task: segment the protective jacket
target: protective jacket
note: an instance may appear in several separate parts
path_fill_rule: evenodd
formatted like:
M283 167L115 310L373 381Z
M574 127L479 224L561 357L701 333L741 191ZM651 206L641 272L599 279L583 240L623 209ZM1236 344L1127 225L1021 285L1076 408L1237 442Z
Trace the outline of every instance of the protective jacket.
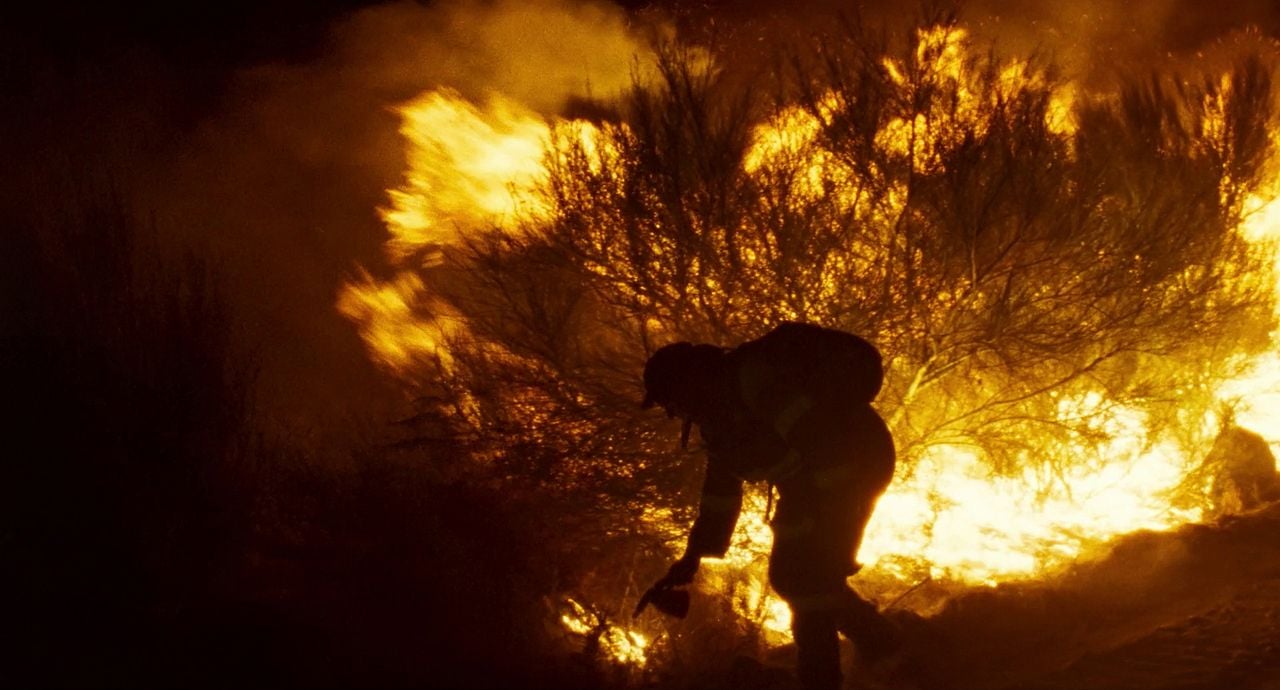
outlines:
M866 504L865 515L850 516L855 523L828 531L850 534L845 566L851 569L851 559L872 504L888 484L893 474L894 456L890 433L869 403L879 391L884 374L878 350L855 335L807 324L784 323L764 336L729 351L714 381L720 403L697 424L709 458L698 515L689 536L687 553L716 557L725 555L741 509L744 481L767 481L779 488L779 516L800 523L821 519L807 514L819 503L809 499L838 494L847 496L851 503ZM775 523L775 542L779 531L793 526Z

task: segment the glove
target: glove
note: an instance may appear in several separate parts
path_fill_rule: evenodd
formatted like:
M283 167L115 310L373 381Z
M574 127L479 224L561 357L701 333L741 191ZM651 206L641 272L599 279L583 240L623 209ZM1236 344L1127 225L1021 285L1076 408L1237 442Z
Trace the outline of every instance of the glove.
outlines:
M667 574L645 592L632 615L637 617L650 603L664 613L680 618L684 618L689 609L689 595L687 591L676 589L692 582L700 564L700 558L687 555L672 564Z
M665 576L655 583L654 588L667 589L686 585L691 583L700 566L700 557L695 557L687 554L673 564Z

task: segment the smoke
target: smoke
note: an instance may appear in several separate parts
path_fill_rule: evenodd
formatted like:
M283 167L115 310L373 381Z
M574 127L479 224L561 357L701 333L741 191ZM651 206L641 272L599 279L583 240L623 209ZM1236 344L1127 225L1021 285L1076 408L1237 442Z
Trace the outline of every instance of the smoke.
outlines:
M223 98L212 113L168 151L146 165L148 180L140 186L143 207L154 209L159 223L200 239L226 259L247 332L257 339L263 381L260 401L289 426L341 427L350 416L394 416L379 406L388 397L350 325L333 310L339 287L363 266L376 275L387 275L381 246L387 235L376 210L389 204L386 190L400 183L406 167L396 107L425 91L447 87L479 102L496 91L544 114L554 114L575 98L606 97L629 85L644 42L634 21L616 7L598 3L547 0L512 2L391 3L358 11L337 21L327 33L320 57L307 62L256 65L233 74Z
M608 95L628 86L636 55L644 51L628 16L614 6L562 0L535 0L531 2L504 1L495 3L449 2L427 9L412 3L396 3L360 13L336 31L336 59L354 69L365 88L385 88L388 93L416 91L439 86L451 87L476 100L496 91L544 113L556 112L570 96Z
M1035 0L920 0L916 2L815 0L782 6L760 0L722 0L698 5L700 9L682 12L682 27L700 27L688 33L699 35L732 36L733 62L751 58L754 51L775 46L780 36L803 43L811 37L838 28L841 17L856 12L869 27L887 29L890 33L932 13L953 12L974 37L994 43L999 52L1021 56L1040 54L1051 56L1067 78L1087 87L1106 87L1123 72L1144 74L1166 62L1194 59L1222 51L1228 57L1239 52L1241 44L1256 48L1272 45L1280 33L1280 6L1268 0L1246 0L1223 4L1205 3L1194 0L1146 0L1124 3L1107 0L1082 0L1070 2L1042 2Z
M1144 74L1164 63L1203 56L1251 31L1259 34L1255 38L1280 36L1280 12L1274 3L1258 0L1216 5L1186 0L1149 0L1131 3L1117 3L1104 0L1084 0L1068 3L1046 3L1029 0L977 0L961 3L959 16L977 35L1017 54L1044 53L1052 57L1068 78L1090 87L1106 85L1122 72ZM1226 49L1238 53L1239 46Z
M214 101L195 103L193 119L175 116L166 98L187 76L144 56L86 70L77 83L49 68L1 109L19 134L38 130L38 136L9 136L0 146L10 164L0 200L6 206L64 203L54 187L39 190L48 173L100 169L161 232L219 257L230 284L238 325L259 369L258 405L275 425L320 446L351 433L354 425L379 425L395 414L396 398L370 363L352 324L333 309L338 290L361 266L388 275L382 248L388 234L376 211L405 174L404 145L394 107L425 91L447 86L478 102L495 91L545 115L563 111L575 97L607 97L630 83L649 34L666 31L660 23L610 4L569 0L470 2L455 0L426 6L405 1L364 9L336 21L314 60L262 64L233 73ZM1276 36L1279 11L1265 0L1203 6L1192 0L1167 0L1126 5L1097 0L1085 3L1040 3L1029 0L989 0L966 5L961 16L975 31L1021 52L1041 46L1061 58L1070 75L1103 80L1121 64L1131 67L1167 54L1192 55L1255 25L1262 36ZM1236 575L1278 561L1270 542L1259 540L1256 561L1195 558L1179 543L1160 545L1064 584L1063 592L1092 596L1089 617L1074 619L1072 630L1093 624L1118 602L1110 594L1124 591L1135 615L1172 616L1160 602L1185 601L1196 582L1209 594L1222 593ZM736 53L723 55L727 64L758 65L776 48L776 4L759 2L708 6L679 16L682 28L728 22ZM1045 621L1044 610L1068 611L1077 598L1025 591L1015 598L1032 627ZM983 627L959 603L936 623L958 631L977 629L973 644L1005 641L1013 635ZM790 27L822 27L830 17L829 4L816 2L784 19ZM901 4L872 3L871 17L893 17ZM15 114L24 95L41 104ZM1147 574L1131 565L1152 563L1158 570ZM972 656L973 649L955 649L954 659ZM1115 589L1115 578L1128 574L1127 587ZM1074 642L1081 648L1103 644L1094 639ZM18 73L6 59L6 77Z
M279 62L243 69L208 89L217 95L174 108L169 93L190 93L186 75L161 60L131 53L121 60L88 66L74 80L51 68L24 62L13 48L7 78L25 83L13 101L40 103L10 117L18 131L39 129L37 136L12 138L3 146L20 183L4 185L6 205L26 203L35 167L102 167L166 233L193 238L223 255L236 284L246 329L259 337L267 399L284 406L332 404L332 413L349 406L351 392L378 388L352 327L332 309L336 291L358 264L380 274L385 230L376 214L404 173L404 148L394 107L427 90L446 86L479 103L495 91L545 115L560 112L576 97L608 97L629 84L652 35L668 32L667 21L695 40L724 38L724 64L754 70L767 64L779 41L831 26L832 14L848 4L821 0L780 9L773 3L743 0L686 4L667 2L641 14L610 3L574 0L445 1L427 5L400 1L359 10L336 21L307 62ZM1266 0L1211 5L1190 1L1041 3L1027 0L975 0L959 5L961 19L973 32L1017 52L1045 49L1062 62L1069 76L1106 80L1120 66L1213 50L1253 26L1261 38L1280 34L1280 9ZM879 1L861 4L868 21L891 23L919 14L918 7ZM287 415L304 418L310 410L296 410Z
M329 660L299 662L312 639L345 651L330 668L352 668L360 682L321 672L330 684L445 685L453 673L492 677L473 650L490 649L505 662L518 634L536 638L535 621L515 616L543 590L513 583L534 571L514 519L498 518L496 496L439 487L422 467L452 449L414 456L413 474L392 476L393 452L371 453L365 440L384 444L399 400L368 360L355 331L333 308L339 288L359 263L377 266L386 232L376 213L404 172L396 105L427 89L448 86L479 95L496 84L549 111L569 96L623 85L630 70L628 27L619 11L582 4L452 4L426 8L405 3L359 11L334 25L319 59L234 70L227 57L215 74L184 72L179 61L130 45L105 58L73 56L58 64L23 48L0 47L3 124L0 223L6 231L5 269L0 326L11 397L18 405L15 461L4 478L6 545L19 555L2 569L23 599L3 601L27 636L1 664L66 685L94 678L115 684L173 684L197 671L262 678L244 666L288 669L301 684ZM277 545L302 543L308 552L281 567ZM472 662L441 671L433 658L444 649ZM234 370L252 392L219 382L220 365ZM332 470L368 458L360 477ZM420 671L432 681L381 681ZM217 415L252 406L255 419ZM263 636L223 635L225 630L268 630Z
M605 97L629 85L650 28L610 5L542 0L535 2L392 4L357 12L333 27L324 57L310 63L262 65L239 74L219 115L207 122L175 163L180 172L162 195L176 219L197 219L205 236L217 239L239 270L240 296L256 319L255 331L272 333L264 369L271 406L312 422L342 415L354 392L376 390L361 368L368 360L352 326L334 311L335 293L360 265L385 278L392 276L382 251L387 234L375 210L388 204L386 190L398 186L405 169L404 148L394 107L429 89L449 88L478 103L497 92L547 116L562 111L574 97ZM1189 530L1170 539L1129 540L1129 549L1060 583L959 600L930 623L931 631L949 645L936 659L939 676L951 673L956 686L977 687L1021 659L1028 674L1102 648L1187 614L1186 606L1208 607L1239 582L1234 571L1212 569L1227 559L1202 559L1188 544L1201 533ZM1104 1L1069 5L994 0L965 6L960 18L974 33L1018 54L1044 49L1060 62L1068 77L1097 84L1171 54L1191 55L1268 15L1231 12L1197 25L1207 10L1174 0L1124 7ZM743 33L730 45L761 51L742 63L758 64L774 47L768 15L738 10ZM372 391L357 403L374 406ZM1128 616L1124 625L1107 616Z
M376 214L405 172L404 148L394 107L427 90L447 87L478 103L497 92L547 116L564 111L575 98L607 98L628 86L643 63L649 37L669 31L657 14L629 12L613 4L567 0L472 2L454 0L426 5L402 1L357 11L334 22L316 59L301 63L273 63L248 68L233 76L223 98L210 115L149 167L145 206L157 210L159 220L212 243L229 259L252 331L263 334L263 368L268 397L282 405L333 403L331 413L349 406L351 391L376 389L370 372L360 371L361 347L349 324L333 313L334 294L359 265L387 278L381 250L387 234ZM980 36L985 35L1014 51L1049 50L1073 74L1102 79L1118 64L1135 63L1173 50L1193 51L1248 24L1274 30L1278 13L1267 2L1245 2L1211 10L1185 0L1121 4L1103 2L1043 4L1021 0L989 0L962 5L960 18ZM796 26L827 27L837 3L818 2L783 13L767 3L725 2L678 10L674 2L665 12L687 37L729 36L724 64L763 66L781 34L796 37ZM864 7L868 20L889 22L915 14L896 4L875 2Z

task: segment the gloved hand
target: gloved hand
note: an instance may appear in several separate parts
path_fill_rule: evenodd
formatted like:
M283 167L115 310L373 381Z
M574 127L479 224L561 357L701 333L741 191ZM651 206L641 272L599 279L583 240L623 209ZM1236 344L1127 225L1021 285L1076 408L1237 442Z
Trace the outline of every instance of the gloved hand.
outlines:
M700 557L686 554L669 567L668 573L655 584L654 588L666 589L686 585L691 583L700 566Z
M687 591L676 589L692 582L700 564L700 557L686 555L672 564L667 574L646 591L640 600L632 616L638 615L651 603L662 612L681 618L687 614L689 603L689 596Z

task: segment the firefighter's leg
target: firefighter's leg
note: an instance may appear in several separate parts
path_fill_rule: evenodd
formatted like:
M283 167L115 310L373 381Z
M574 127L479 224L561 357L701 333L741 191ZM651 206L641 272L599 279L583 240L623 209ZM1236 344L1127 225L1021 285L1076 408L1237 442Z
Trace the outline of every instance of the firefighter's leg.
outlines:
M840 687L841 679L838 630L841 606L849 592L840 574L834 574L817 559L817 523L808 505L783 495L773 524L774 538L769 570L770 582L773 588L790 606L793 618L792 630L797 650L797 675L805 690L833 690Z
M861 662L874 663L892 655L901 648L901 639L896 627L885 618L874 605L866 601L852 591L848 591L848 595L841 607L838 628L854 645Z
M842 679L840 664L839 643L835 612L829 608L816 608L808 611L803 596L790 602L793 613L792 631L797 651L797 674L802 688L806 690L835 690L840 687Z
M847 592L831 585L823 591L813 582L787 582L788 575L780 575L771 567L775 591L781 586L780 595L789 605L792 611L792 632L797 651L797 675L804 690L834 690L840 687L842 677L840 664L839 635L840 604Z
M834 610L837 628L854 644L861 662L874 663L895 653L901 645L896 629L872 604L863 599L847 585L846 578L857 571L854 560L876 502L890 478L886 475L869 478L853 473L840 474L841 466L815 476L816 492L794 492L804 499L801 512L813 521L812 537L804 544L812 577L831 584L824 587L823 592L832 592L830 605Z
M860 597L857 593L846 587L847 596L841 601L838 628L855 646L860 659L867 662L873 662L893 654L901 645L897 630L879 611L874 605ZM840 525L846 525L847 535L837 539L832 547L832 557L837 558L844 553L856 555L873 509L876 497L865 491L852 491L841 505L854 506L847 516L841 515L836 518L836 525L832 526L833 531L840 532Z

